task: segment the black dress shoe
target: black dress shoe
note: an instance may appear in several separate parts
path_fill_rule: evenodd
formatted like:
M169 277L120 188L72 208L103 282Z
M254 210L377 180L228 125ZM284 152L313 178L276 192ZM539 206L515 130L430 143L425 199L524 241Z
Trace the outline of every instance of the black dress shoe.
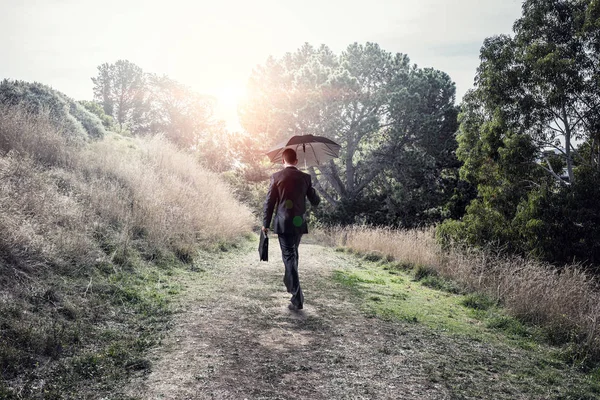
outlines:
M298 305L298 306L291 303L288 305L288 309L293 310L291 311L295 311L303 309L303 305Z

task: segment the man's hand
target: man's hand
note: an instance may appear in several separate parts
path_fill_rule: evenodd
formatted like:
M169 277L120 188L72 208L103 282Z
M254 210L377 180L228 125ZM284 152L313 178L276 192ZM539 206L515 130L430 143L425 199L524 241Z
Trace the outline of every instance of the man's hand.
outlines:
M263 226L261 229L263 233L264 232L265 235L269 235L268 234L269 229Z

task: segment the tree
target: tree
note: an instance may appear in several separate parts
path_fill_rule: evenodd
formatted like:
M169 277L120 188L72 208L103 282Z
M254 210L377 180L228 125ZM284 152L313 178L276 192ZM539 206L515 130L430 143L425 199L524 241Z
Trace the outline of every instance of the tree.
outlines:
M440 221L446 216L445 204L450 200L458 181L458 170L459 164L454 153L457 146L455 135L458 127L457 120L458 109L454 106L455 87L449 76L443 72L432 69L418 69L414 66L405 84L406 89L393 93L389 103L389 128L384 130L383 145L373 153L373 161L369 163L373 168L384 167L383 172L378 175L368 193L376 197L368 202L381 205L379 213L383 219L366 220L378 224L384 224L386 218L403 226L412 226ZM386 200L377 202L377 198Z
M458 221L445 221L438 229L438 235L444 243L459 242L471 245L499 245L516 252L524 250L516 239L518 228L513 227L513 222L520 206L527 198L529 192L539 183L542 172L536 165L536 149L529 137L515 133L511 130L499 111L491 115L487 115L478 96L480 93L476 90L468 93L465 97L459 119L460 124L457 155L462 164L460 168L460 178L477 188L477 197L470 202L466 209L466 214Z
M149 88L151 92L148 101L151 105L151 130L155 132L163 132L165 136L182 147L205 146L210 139L210 132L220 130L213 113L214 101L211 97L198 94L186 86L165 76L159 76L151 74L147 79Z
M114 101L112 91L113 84L114 66L107 63L98 66L98 76L91 78L94 85L94 99L100 103L103 107L104 113L109 116L113 116L114 106Z
M114 118L120 129L128 129L138 132L142 132L148 129L147 112L148 114L146 76L140 67L127 60L119 60L114 64L103 64L98 67L98 76L92 79L94 86L94 99L101 103L106 113Z
M426 71L410 65L407 55L387 53L374 43L361 45L354 43L338 56L323 44L319 49L307 44L294 53L288 53L280 60L268 59L265 65L257 68L249 80L249 100L241 109L241 123L251 134L262 138L265 148L287 137L298 134L311 134L327 136L342 146L340 158L314 168L309 169L316 187L329 204L337 210L339 217L350 223L361 214L362 205L373 189L377 178L393 168L393 163L413 149L419 148L428 141L435 142L440 124L426 122L451 118L454 101L454 85L447 75L434 70ZM389 175L388 180L399 178L401 174ZM421 159L413 158L411 162L420 163ZM449 128L441 136L448 136Z
M152 134L163 134L170 140L183 148L196 149L204 163L212 169L221 170L230 165L223 144L226 133L223 122L214 119L214 100L209 96L199 94L182 84L168 77L145 73L141 68L126 60L120 60L113 64L104 63L98 67L98 76L91 79L94 83L94 97L106 112L110 112L121 129L126 129L137 135ZM93 107L93 103L86 106Z
M599 202L589 201L589 196L596 196L590 186L596 186L600 180L598 137L600 111L598 33L596 29L600 12L596 1L570 0L526 0L523 5L523 16L514 23L515 36L502 35L486 39L481 50L481 63L477 71L476 87L466 95L461 108L457 156L463 162L459 177L477 187L478 196L470 203L462 220L446 221L437 232L442 239L456 240L479 246L498 245L508 250L560 263L576 259L597 262L599 258L596 223L600 210Z
M477 90L487 110L500 110L509 127L517 133L528 135L537 147L541 161L539 165L561 185L575 180L573 170L575 162L585 162L576 149L576 143L597 136L600 129L599 62L597 48L596 31L590 28L593 19L590 15L591 7L595 2L575 0L528 0L523 3L523 16L514 23L515 38L505 35L486 39L481 52L481 63L476 77ZM556 149L563 159L567 172L567 178L561 177L561 171L554 170L551 161L545 157L545 151L550 148Z

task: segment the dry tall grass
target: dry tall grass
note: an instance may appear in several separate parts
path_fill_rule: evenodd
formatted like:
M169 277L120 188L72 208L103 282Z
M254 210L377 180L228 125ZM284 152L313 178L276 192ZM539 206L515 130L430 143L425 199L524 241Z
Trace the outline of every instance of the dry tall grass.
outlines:
M62 192L53 175L72 164L74 155L83 143L66 138L49 120L47 115L32 115L20 108L0 106L0 233L0 263L19 267L23 270L31 270L38 266L54 266L66 263L85 264L98 255L86 232L87 219L84 205L79 203L76 198ZM4 272L2 281L9 279L9 274Z
M185 259L192 259L198 246L210 247L220 242L230 241L250 231L253 220L250 210L233 199L229 188L214 174L200 167L193 155L180 150L160 137L134 139L113 135L99 141L86 144L72 139L49 121L48 115L32 115L20 108L2 106L0 113L0 226L5 233L0 239L0 256L11 263L30 266L37 263L52 264L90 265L104 248L111 247L120 252L134 244L151 253L170 251Z
M86 144L67 135L44 114L31 115L19 107L0 107L0 226L0 259L13 266L19 266L24 270L37 265L54 266L91 266L108 249L112 258L119 253L122 257L133 244L150 255L171 251L186 260L192 259L198 246L210 247L220 242L230 241L250 231L253 219L248 209L232 199L229 188L214 174L201 168L192 155L181 151L162 138L138 139L125 138L115 135L100 141Z
M85 185L82 191L88 201L102 217L113 224L122 225L132 238L143 237L154 247L161 249L170 249L180 254L192 253L198 244L209 246L220 241L230 241L251 230L252 215L246 207L233 200L230 189L214 174L200 167L192 155L182 152L169 142L159 137L147 139L134 139L117 136L109 136L105 140L92 144L80 156L78 169L83 176Z
M435 240L431 240L433 236L433 230L397 230L389 228L384 228L374 229L363 227L352 227L350 228L333 228L331 231L331 236L335 241L335 245L340 246L345 246L361 253L377 253L385 257L390 257L396 260L400 260L417 265L431 265L436 263L439 259L440 253L440 249Z
M467 289L484 293L500 302L515 316L525 321L545 326L553 339L560 343L572 341L579 345L580 354L600 359L600 289L594 278L577 265L558 270L550 265L513 256L501 256L479 251L443 251L435 240L433 230L397 230L362 227L352 227L343 229L332 229L329 233L337 246L344 246L363 253L376 252L383 256L399 261L433 268L441 275L462 285Z
M48 111L40 114L32 114L24 108L16 106L9 107L0 103L0 154L12 151L31 158L39 164L46 166L66 166L71 159L73 149L79 147L84 143L81 137L70 135L59 128L60 124L51 121Z

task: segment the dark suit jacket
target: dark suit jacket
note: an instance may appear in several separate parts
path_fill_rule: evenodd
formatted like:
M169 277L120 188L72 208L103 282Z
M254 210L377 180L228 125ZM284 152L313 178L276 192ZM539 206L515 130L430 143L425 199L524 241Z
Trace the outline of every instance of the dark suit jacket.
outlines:
M274 232L278 234L297 234L308 233L305 215L306 209L306 200L307 196L312 206L319 205L320 199L312 185L310 175L302 172L294 167L287 167L282 170L272 175L270 185L264 207L264 213L263 226L269 228L275 207L277 204L277 210L274 222Z

